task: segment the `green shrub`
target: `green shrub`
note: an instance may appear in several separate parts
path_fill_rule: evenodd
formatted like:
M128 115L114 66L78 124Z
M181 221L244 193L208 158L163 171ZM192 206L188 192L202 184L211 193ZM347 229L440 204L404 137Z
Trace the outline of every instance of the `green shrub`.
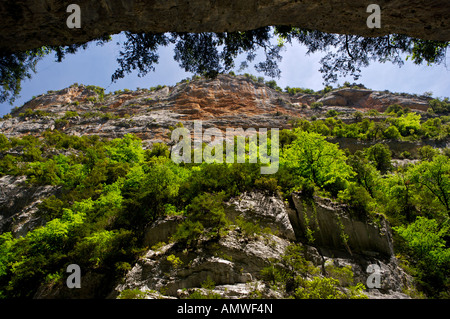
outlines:
M404 245L410 257L411 266L413 270L414 277L429 296L436 298L448 296L449 291L448 289L450 282L448 274L450 270L450 248L446 245L445 238L449 238L450 230L448 223L442 225L436 220L419 216L414 222L408 225L403 225L393 229L398 233L404 241Z
M179 257L177 257L173 254L172 254L168 256L167 259L175 269L180 268L183 263Z
M269 80L271 81L266 81L265 84L269 87L277 91L280 91L281 93L282 90L277 84L275 80Z
M11 148L11 144L8 139L4 134L0 133L0 151L7 150Z
M446 98L442 100L438 98L436 99L429 100L428 105L429 103L429 108L434 111L433 112L437 113L441 113L445 114L450 112L450 102L448 98Z
M363 118L363 113L359 111L355 111L357 112L353 113L353 116L358 122L362 120Z
M117 298L120 299L146 299L146 292L141 291L141 290L137 288L132 290L131 289L127 289L123 290Z
M168 158L170 157L170 151L168 146L164 143L154 143L152 146L151 150L147 150L145 153L146 159L148 160L152 157L160 157L160 156Z
M94 91L97 95L99 100L102 101L104 100L104 88L98 86L90 85L85 88L88 90Z
M245 236L251 238L259 235L263 232L259 224L255 222L246 221L242 216L238 216L237 218L236 216L234 223L238 226Z
M404 151L398 156L402 159L410 159L412 158L412 154L411 153L407 151Z
M335 110L334 109L327 111L327 112L325 116L328 117L334 117L338 115L339 113Z
M126 134L123 138L113 139L106 148L107 151L110 157L113 161L121 162L136 163L144 161L144 152L142 148L142 143L140 139L134 135L130 134Z
M339 284L338 280L333 278L319 277L315 277L311 280L302 280L302 286L296 289L294 295L296 299L342 299L346 297L346 295L338 289Z
M186 214L188 219L181 223L176 232L172 237L172 240L183 243L189 247L199 239L201 235L209 237L218 237L220 230L229 224L223 207L224 193L212 194L203 193L192 200L191 204L188 205Z
M435 149L431 146L430 145L426 145L418 149L418 154L421 160L424 161L424 160L428 161L432 161L434 157L440 154L439 150Z
M402 136L419 135L422 133L420 119L421 119L421 115L414 113L408 113L408 114L400 116L394 120L394 124L398 129Z
M317 110L322 108L323 107L323 103L321 102L313 102L313 104L312 102L310 106L311 108L312 109Z
M401 139L401 135L397 128L398 127L391 125L393 126L389 126L383 133L384 138L389 139L397 140Z
M366 156L369 160L376 168L381 174L385 174L392 169L391 157L392 153L387 145L378 143L366 149L365 152Z
M69 122L67 119L62 119L62 118L60 119L56 119L55 122L55 127L58 129L65 127Z
M64 116L61 118L66 119L67 119L75 117L78 117L79 116L77 112L73 111L66 111Z
M369 212L370 203L373 201L368 191L364 188L360 186L356 185L356 183L350 183L348 187L344 190L339 193L339 197L343 202L347 204L355 211L358 216L366 216Z
M277 194L276 193L278 190L277 179L273 178L269 178L264 176L262 178L256 179L254 184L257 189L267 190L268 191L273 194Z

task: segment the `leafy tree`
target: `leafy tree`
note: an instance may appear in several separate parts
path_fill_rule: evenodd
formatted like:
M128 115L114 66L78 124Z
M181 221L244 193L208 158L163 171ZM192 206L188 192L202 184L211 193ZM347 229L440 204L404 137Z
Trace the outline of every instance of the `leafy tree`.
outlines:
M255 57L255 51L263 47L266 57L266 61L256 64L256 69L271 77L279 76L279 72L276 61L281 59L279 46L270 44L271 35L269 26L249 31L221 33L173 33L164 34L146 33L134 34L129 32L125 33L127 40L124 44L124 49L118 59L120 67L112 77L113 82L135 69L138 69L140 77L153 70L155 65L158 61L159 56L156 52L160 45L166 46L170 43L175 44L175 54L174 58L186 72L191 72L212 77L218 74L230 71L234 66L234 60L238 54L247 53L246 61L252 62ZM220 47L224 48L219 52Z
M387 109L385 111L386 114L392 114L390 113L396 114L404 109L403 108L401 105L397 104L391 104L393 105L389 105Z
M155 156L157 156L155 157L162 156L168 158L170 157L170 152L169 148L166 144L162 143L154 143L151 150L147 150L145 155L147 160L151 159L149 158Z
M2 103L9 99L11 104L19 94L21 90L21 83L23 80L31 78L31 73L36 71L37 62L45 55L49 52L47 48L42 48L28 51L12 53L13 54L0 53L0 82L1 86L0 95L0 103Z
M450 284L448 275L450 271L450 248L447 247L445 240L450 234L449 220L442 224L438 223L436 219L429 219L418 216L414 223L393 228L403 239L408 251L412 258L411 259L412 264L415 269L414 274L420 285L425 289L427 293L438 298L440 293L443 298L448 297L450 292L449 287Z
M323 77L326 83L336 82L339 74L343 76L350 75L357 79L360 75L361 68L368 66L371 61L385 62L389 61L398 65L403 65L402 54L407 54L416 65L425 62L430 64L444 62L448 42L422 40L395 34L378 37L365 37L354 35L329 34L322 32L284 26L266 27L245 31L214 33L203 32L199 33L137 33L125 32L126 41L122 43L118 59L119 68L112 74L112 81L116 81L136 69L141 77L154 70L159 58L158 47L174 44L174 59L188 72L213 77L220 73L226 73L235 67L235 59L241 54L246 54L245 60L241 65L242 69L255 60L257 51L262 49L265 60L255 65L256 70L272 78L280 77L278 63L282 58L280 54L285 42L296 40L308 48L308 54L324 50L327 54L321 60ZM12 102L20 91L22 79L31 78L31 72L35 71L36 64L44 55L54 52L58 63L67 55L88 47L87 43L64 46L44 47L24 52L5 52L0 55L0 103L8 99ZM101 45L110 40L110 35L93 40ZM275 35L280 41L274 41Z
M377 61L383 63L387 61L391 62L400 66L404 64L401 55L403 53L409 54L409 56L414 63L419 64L425 61L429 63L440 63L445 60L446 50L448 46L448 42L431 41L426 41L409 37L403 35L391 34L379 37L364 37L356 35L336 34L328 34L320 31L303 29L283 26L278 26L275 31L282 39L290 43L295 40L304 45L308 48L307 54L313 53L319 51L324 51L328 53L319 61L322 65L320 70L326 83L336 82L339 73L344 76L351 75L356 81L360 76L361 68L369 65L370 61Z
M442 100L438 98L437 99L433 99L428 102L431 110L436 113L441 113L446 114L450 112L450 101L446 98Z
M414 183L408 170L401 168L397 170L396 174L390 174L380 181L381 183L382 194L385 196L379 201L385 203L385 208L390 217L390 221L394 224L408 222L412 222L417 214L416 204L418 200L418 194L415 183Z
M181 223L172 238L174 240L180 242L189 246L193 244L203 235L214 237L218 237L220 229L227 225L228 223L223 206L224 193L217 193L213 194L203 193L194 198L187 208L187 219Z
M423 162L411 169L412 179L419 184L421 188L428 192L438 200L450 217L450 163L447 157L443 155L438 155L431 161L423 161Z
M379 174L373 165L369 161L365 156L363 151L358 150L354 154L349 156L347 162L352 168L355 173L354 178L358 184L365 188L370 195L370 196L374 197L375 193L376 185L379 179Z
M394 122L402 136L416 135L420 134L421 130L421 124L420 122L421 116L420 114L412 113L412 112L405 115L403 115L396 119Z
M401 135L399 131L396 126L392 125L391 125L383 132L383 136L388 139L397 140L399 140L401 137Z
M335 144L326 141L324 136L316 133L310 133L301 131L296 129L297 138L288 146L282 152L281 164L285 166L296 174L305 178L309 179L321 187L331 186L339 180L344 182L343 188L346 180L347 182L353 175L351 168L346 162L346 157L343 151Z
M11 104L19 94L21 89L21 84L23 80L31 78L32 74L36 72L36 65L43 57L53 52L55 53L56 60L60 63L66 54L74 54L79 48L86 49L88 45L86 43L82 44L72 44L64 47L60 46L44 46L40 48L17 52L0 52L0 83L1 87L0 92L0 103L2 103L9 99ZM100 45L104 44L111 39L110 36L105 36L94 40Z
M430 145L426 145L418 149L418 153L421 160L424 161L424 160L428 161L432 161L435 156L439 155L439 150L435 149L431 146Z
M371 202L373 201L368 191L364 187L359 186L355 183L349 183L348 187L343 190L339 193L339 198L344 202L350 206L356 214L357 216L362 218L366 217L369 212Z
M377 170L381 172L381 174L385 174L392 169L391 158L391 152L388 146L384 144L378 143L370 147L365 150L366 155L370 162L375 166Z
M113 161L135 163L140 162L144 160L144 152L142 148L141 141L140 139L131 134L127 134L121 139L114 139L106 148L108 152L110 157Z

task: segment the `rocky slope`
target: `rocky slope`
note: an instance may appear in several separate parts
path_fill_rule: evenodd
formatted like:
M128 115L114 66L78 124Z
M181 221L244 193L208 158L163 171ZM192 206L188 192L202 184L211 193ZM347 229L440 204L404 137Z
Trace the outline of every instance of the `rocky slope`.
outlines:
M110 138L121 137L128 133L133 133L149 143L169 140L170 127L182 122L186 128L193 128L193 120L202 120L203 128L216 127L224 131L228 128L290 128L290 119L323 115L329 110L333 109L350 115L357 110L364 111L372 109L383 111L391 104L398 104L420 112L426 112L430 98L353 88L336 89L325 94L299 94L291 95L275 90L262 83L257 83L243 76L219 75L215 80L197 79L188 83L183 82L173 87L165 87L155 90L122 91L103 96L96 87L77 85L58 91L39 96L26 103L19 109L13 112L13 117L0 122L0 131L8 137L29 134L38 134L48 129L57 129L68 134L83 135L97 135ZM311 109L314 102L321 102L324 107L320 109Z
M286 248L296 238L304 238L307 225L303 219L295 217L305 213L300 209L288 206L277 196L254 192L242 194L239 198L232 199L227 204L229 217L241 216L263 227L268 227L277 231L264 233L254 236L246 236L238 226L216 242L205 240L200 242L193 251L181 251L174 242L168 244L174 219L166 218L159 221L157 228L150 228L151 232L164 233L166 238L160 237L162 244L149 250L128 273L123 282L119 284L109 297L114 297L124 290L138 289L146 293L146 298L181 298L196 290L205 291L201 287L205 281L212 280L216 286L208 292L227 298L249 298L257 296L265 298L284 298L283 292L278 290L262 281L261 270L281 259ZM318 207L325 209L326 213L318 215L321 230L317 232L317 238L339 238L335 240L326 242L322 240L317 241L317 245L302 244L306 258L326 275L329 266L340 267L351 266L355 283L366 283L368 276L367 267L374 264L380 266L381 284L380 289L368 289L366 293L370 298L410 298L402 292L411 279L399 266L392 250L392 235L386 221L382 220L380 225L368 224L354 218L350 218L342 207L325 208L319 199ZM350 239L346 245L339 239L340 233L339 227L325 227L326 224L333 225L339 215L351 222L345 222L345 232L350 234ZM180 265L175 267L167 260L171 254L180 258ZM300 202L298 195L293 195L296 203Z
M410 279L399 266L394 254L392 235L388 222L381 216L373 220L360 219L346 207L321 198L315 198L313 204L302 199L301 193L293 193L288 202L283 201L279 196L261 192L249 192L228 200L226 214L230 220L243 219L259 225L266 230L259 234L247 236L241 227L235 225L217 241L200 240L194 250L185 251L169 239L184 217L172 216L159 219L148 227L144 240L148 250L109 294L112 299L125 290L139 289L145 293L146 298L180 298L200 288L209 279L216 283L214 288L207 291L229 298L243 298L259 296L270 298L283 298L284 294L262 280L261 270L282 259L286 248L294 242L301 243L306 258L325 276L330 266L337 267L351 266L356 283L366 283L368 277L367 266L379 265L382 287L366 290L366 294L371 298L408 298L402 291L410 286ZM395 102L423 113L427 108L428 98L373 91L359 88L340 88L324 94L289 94L280 92L242 76L221 75L215 80L198 79L171 87L148 90L127 91L106 95L98 88L78 85L36 97L14 112L11 117L0 121L0 132L10 138L29 134L40 135L43 131L57 129L68 134L81 135L97 135L109 138L123 137L127 133L135 133L149 146L153 142L167 141L170 128L181 122L190 129L194 120L203 120L203 129L214 126L224 130L229 127L236 128L288 128L292 118L320 116L330 109L338 109L350 115L357 110L376 109L382 111ZM38 213L38 205L42 199L58 193L59 187L26 185L25 177L2 176L0 180L0 232L12 231L15 236L24 236L27 231L45 223ZM43 287L36 293L35 298L68 297L92 298L104 279L100 274L90 272L84 275L83 280L90 283L75 291L68 291L62 287ZM311 108L314 102L322 102L324 106L320 109ZM176 265L167 258L174 255L179 261Z

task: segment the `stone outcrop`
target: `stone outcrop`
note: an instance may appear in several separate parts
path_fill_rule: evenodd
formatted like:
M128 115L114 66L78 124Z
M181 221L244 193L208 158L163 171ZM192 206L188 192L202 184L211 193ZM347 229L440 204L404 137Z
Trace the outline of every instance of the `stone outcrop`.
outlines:
M295 211L291 211L290 217L298 238L309 241L319 246L334 249L345 249L351 254L354 252L369 255L383 255L389 257L393 255L392 233L389 224L382 215L377 216L377 220L373 220L365 217L360 217L345 205L332 202L331 200L317 197L316 196L312 202L302 198L301 193L293 193L292 197L295 208Z
M164 291L164 295L177 296L182 293L181 289L200 287L209 277L217 286L243 284L250 283L257 279L262 268L269 265L271 258L280 258L290 241L271 235L266 241L259 238L247 238L238 231L231 231L217 242L203 242L196 246L195 251L180 252L174 243L168 244L155 251L150 249L138 262L127 275L123 284L119 284L115 291L119 292L128 289L135 289ZM182 264L176 267L167 259L172 254L180 259Z
M153 247L139 260L110 294L109 298L116 298L122 291L138 289L146 293L146 298L185 298L195 291L202 293L212 293L227 298L252 298L256 295L265 298L284 298L283 292L273 288L262 280L261 270L276 261L281 259L288 245L296 241L292 237L296 235L298 239L302 237L301 220L298 216L305 213L301 208L289 207L280 197L262 192L247 192L236 198L232 198L225 203L227 217L231 220L240 215L247 220L276 231L272 233L266 232L256 236L246 236L239 227L232 227L217 240L201 239L194 248L188 250L181 247L175 242L170 242L171 229L177 217L159 219L148 229L147 234L154 232L154 238L158 237L162 243ZM369 274L367 270L370 265L378 265L381 286L364 292L370 298L410 298L401 291L405 287L410 286L410 277L400 268L397 260L392 254L392 237L378 233L390 231L386 221L382 221L384 230L374 225L356 221L345 221L345 211L340 207L327 208L324 201L318 200L318 214L322 233L313 244L302 244L305 258L321 269L324 275L328 274L330 267L340 267L350 266L353 272L353 282L366 284ZM339 241L327 245L327 238L333 240L337 232L333 217L336 213L343 217L345 232L349 234L348 244L354 251L350 254ZM205 289L200 287L208 280L214 282L214 288ZM170 256L178 259L177 263L170 262ZM367 242L367 236L372 236L373 244Z
M383 113L389 105L398 104L403 107L407 107L413 110L426 112L428 108L428 98L424 97L414 97L382 92L376 92L366 89L345 88L340 90L334 91L327 94L318 100L318 102L322 102L324 106L332 106L349 107L365 109L374 109Z
M228 216L232 218L237 216L241 216L252 221L253 223L257 223L262 227L268 227L271 231L275 233L280 237L290 240L296 240L295 234L289 219L287 208L282 200L278 196L272 195L262 192L246 192L237 198L232 199L226 203L228 207L227 212Z
M144 245L150 247L158 243L162 242L167 241L170 237L176 230L179 224L184 220L184 216L169 216L163 217L158 219L149 226L145 233L144 238Z
M107 34L115 34L122 31L143 32L216 32L243 31L271 25L289 25L332 33L355 34L366 36L377 36L393 33L403 34L424 39L446 41L450 40L450 8L446 0L425 1L421 0L380 0L376 2L381 8L381 28L371 29L367 27L366 21L370 13L366 12L369 2L323 0L319 1L311 0L302 1L286 0L268 1L264 0L232 1L227 2L203 0L184 1L180 0L162 1L122 1L116 0L94 1L80 0L76 2L81 7L81 29L69 29L65 23L69 15L66 11L69 2L50 0L25 0L23 1L5 1L0 4L0 30L0 50L18 51L30 49L47 45L67 45L77 43L83 43Z
M193 120L202 120L203 129L214 126L225 132L226 128L277 128L282 129L291 127L290 119L315 116L324 116L329 109L336 109L350 115L357 110L364 111L372 109L383 111L390 105L397 103L415 110L426 111L429 98L381 92L364 89L340 88L332 91L323 96L316 94L303 94L291 95L277 91L261 83L256 83L243 76L220 75L214 80L200 79L180 83L172 87L165 87L158 90L149 90L125 91L105 95L103 99L91 89L83 85L69 87L56 92L50 92L34 98L15 111L12 118L0 121L0 132L8 137L30 134L37 135L48 129L57 129L62 132L75 135L96 135L109 138L123 137L126 133L134 133L149 144L154 142L169 141L170 126L174 127L180 122L193 132ZM47 115L35 116L26 116L27 110L47 112ZM319 110L309 108L313 102L322 102L325 106ZM65 116L68 111L77 113L77 115Z
M38 205L42 200L55 194L60 187L44 185L46 186L30 186L26 184L26 176L6 176L0 177L0 233L11 231L15 237L24 236L30 230L42 225L46 222L44 218L38 214Z

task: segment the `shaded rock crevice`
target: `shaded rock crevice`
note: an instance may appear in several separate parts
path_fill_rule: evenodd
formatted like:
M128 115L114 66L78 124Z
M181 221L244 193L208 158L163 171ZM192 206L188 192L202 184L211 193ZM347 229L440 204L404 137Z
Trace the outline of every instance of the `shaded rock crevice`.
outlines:
M377 215L375 219L359 216L351 211L346 205L335 203L328 199L320 198L316 196L313 201L307 199L300 193L293 193L292 197L295 209L290 211L290 219L297 237L305 241L309 241L320 247L327 247L333 249L345 249L350 255L354 252L367 255L380 255L389 257L394 254L392 237L392 233L388 221L381 215Z

